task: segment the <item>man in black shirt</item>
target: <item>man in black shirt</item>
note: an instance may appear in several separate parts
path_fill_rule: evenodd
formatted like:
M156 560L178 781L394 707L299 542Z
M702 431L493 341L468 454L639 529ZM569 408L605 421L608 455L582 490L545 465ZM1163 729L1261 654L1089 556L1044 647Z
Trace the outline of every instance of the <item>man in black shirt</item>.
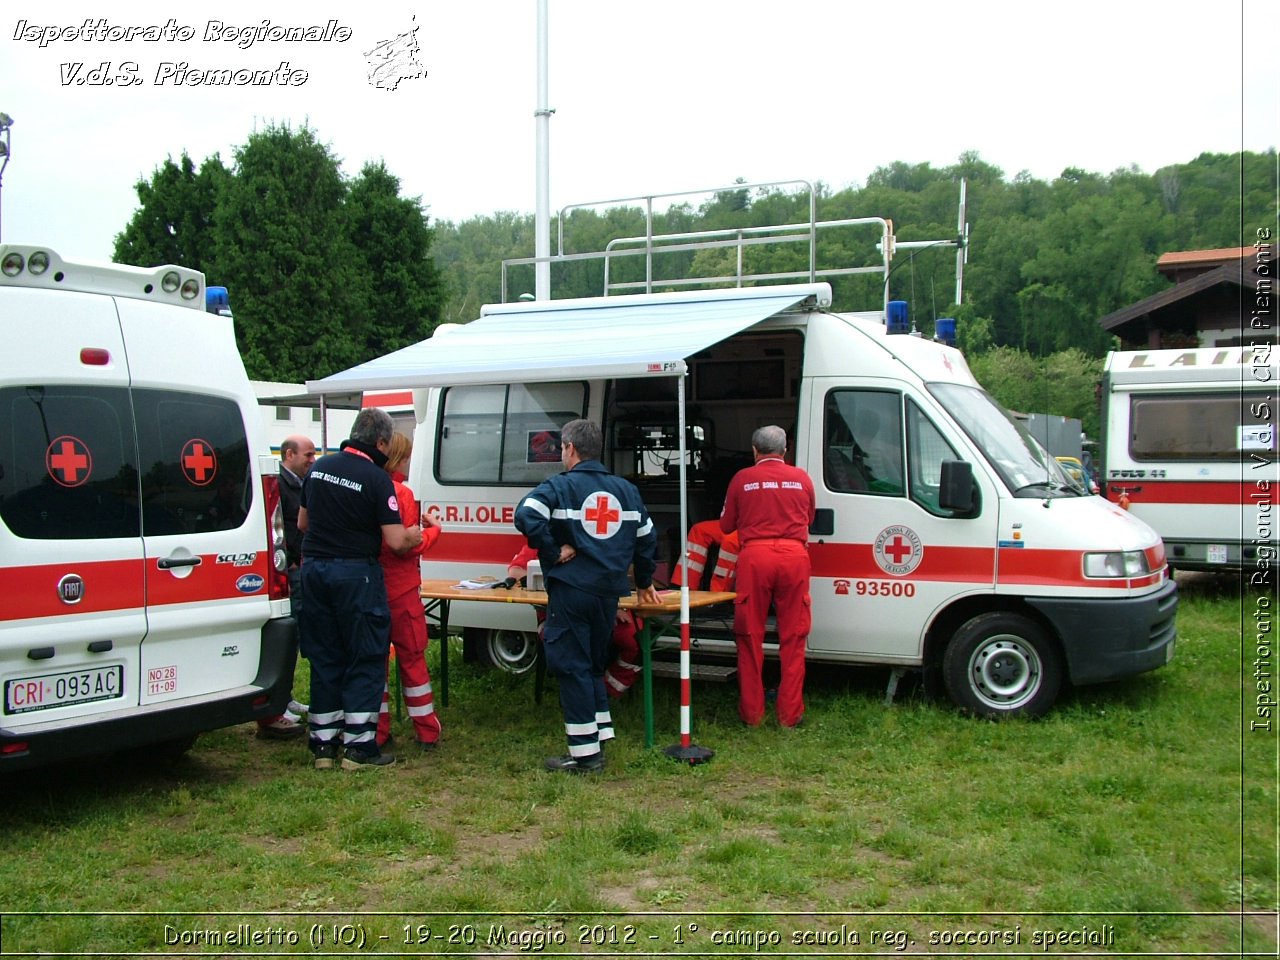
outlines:
M297 528L304 532L302 586L306 600L300 625L302 653L311 662L310 745L317 770L334 767L341 735L344 769L391 764L395 758L378 750L375 735L384 684L390 637L390 614L378 555L383 541L399 553L422 542L421 528L404 528L392 480L383 468L394 425L389 415L379 408L362 409L339 452L317 460L303 483Z

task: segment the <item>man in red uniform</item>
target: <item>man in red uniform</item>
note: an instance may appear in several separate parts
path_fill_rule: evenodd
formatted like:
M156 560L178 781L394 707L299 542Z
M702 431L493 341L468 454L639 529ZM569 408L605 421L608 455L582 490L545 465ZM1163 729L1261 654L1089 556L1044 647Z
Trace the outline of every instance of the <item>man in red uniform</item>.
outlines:
M811 624L810 585L811 566L807 550L808 530L815 517L815 494L812 480L802 469L785 463L786 433L778 426L764 426L753 432L752 443L755 464L738 472L731 481L720 520L723 532L738 531L741 546L738 560L734 627L738 653L739 715L751 727L760 724L766 711L762 678L763 643L770 603L774 605L782 674L775 708L781 726L794 727L804 717L803 686L805 667L805 647Z

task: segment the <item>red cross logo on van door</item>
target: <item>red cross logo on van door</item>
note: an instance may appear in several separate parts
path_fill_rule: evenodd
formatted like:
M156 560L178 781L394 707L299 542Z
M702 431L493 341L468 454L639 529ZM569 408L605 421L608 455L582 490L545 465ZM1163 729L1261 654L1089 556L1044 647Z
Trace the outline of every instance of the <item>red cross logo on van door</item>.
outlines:
M924 554L924 546L918 534L912 529L904 525L896 524L883 529L874 541L873 556L878 566L886 573L892 576L905 576L911 573L919 566Z
M197 486L205 486L212 481L217 471L217 460L212 446L202 439L194 439L187 442L181 453L181 467L185 476L190 483Z
M86 445L76 437L65 435L52 440L46 451L46 469L54 481L62 486L70 488L82 485L88 480L92 470L92 457Z
M884 552L891 557L895 564L901 564L904 558L913 552L911 546L904 541L901 536L895 536L892 541L886 544L884 548Z
M606 539L614 535L621 526L622 512L620 503L611 493L601 491L589 495L584 502L581 514L581 522L587 533L597 539Z

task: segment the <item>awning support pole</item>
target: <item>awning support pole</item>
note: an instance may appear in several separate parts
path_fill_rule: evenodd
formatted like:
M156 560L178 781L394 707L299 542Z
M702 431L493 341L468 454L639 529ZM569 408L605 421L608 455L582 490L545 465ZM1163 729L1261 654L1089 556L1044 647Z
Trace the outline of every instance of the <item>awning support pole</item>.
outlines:
M680 710L680 743L668 746L663 750L667 756L693 765L708 761L715 755L713 750L693 744L691 736L691 653L688 558L681 540L682 581L681 586L680 632L681 636L680 661L681 703ZM681 535L686 538L688 529L686 426L685 390L686 371L677 378L677 388L680 509Z

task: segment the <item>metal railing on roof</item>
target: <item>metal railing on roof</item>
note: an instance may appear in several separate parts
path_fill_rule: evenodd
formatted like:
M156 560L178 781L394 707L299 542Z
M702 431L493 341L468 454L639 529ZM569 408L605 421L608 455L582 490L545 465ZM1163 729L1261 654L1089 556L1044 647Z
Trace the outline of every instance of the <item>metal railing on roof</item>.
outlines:
M816 193L811 183L803 179L754 183L737 183L722 187L627 197L568 205L560 210L557 217L557 253L550 256L505 259L501 266L501 302L508 302L508 268L546 263L559 264L595 260L604 260L603 297L618 292L652 293L656 288L676 288L732 284L739 287L749 284L804 280L815 282L820 278L878 273L883 275L883 299L887 309L891 261L897 249L948 246L957 247L957 303L960 295L960 273L967 230L964 220L964 184L961 188L960 235L951 240L898 242L894 236L892 220L874 217L819 221L816 216ZM809 221L798 223L659 234L654 233L654 202L696 195L715 195L749 190L785 188L803 186L808 193ZM564 253L565 222L571 212L582 209L629 204L644 202L645 235L612 239L603 251L569 254ZM818 269L818 233L834 228L879 225L879 263L866 266ZM730 248L736 251L734 274L654 279L654 255ZM769 273L745 273L744 254L747 247L808 242L808 269ZM611 279L613 259L645 257L645 279L619 282Z

